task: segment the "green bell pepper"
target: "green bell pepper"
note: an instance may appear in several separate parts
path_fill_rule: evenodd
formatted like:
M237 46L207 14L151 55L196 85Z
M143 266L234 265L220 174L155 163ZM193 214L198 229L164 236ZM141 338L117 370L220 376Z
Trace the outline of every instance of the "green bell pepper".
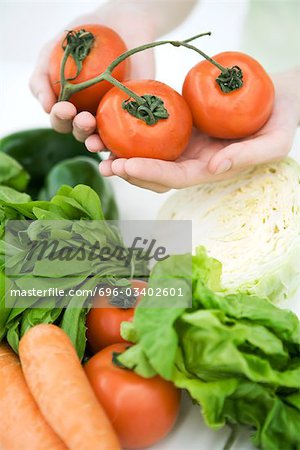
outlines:
M46 178L44 186L39 194L39 200L51 200L63 183L74 188L78 184L88 185L99 195L104 215L107 220L114 220L118 218L118 211L111 185L108 180L104 178L99 174L98 163L93 159L88 156L80 156L73 158L64 160L55 165L51 170Z
M76 141L72 134L60 134L51 129L32 129L14 133L4 137L0 141L0 152L4 152L19 162L24 169L30 174L30 182L28 186L27 192L31 195L33 199L37 198L38 194L44 183L44 180L54 165L65 159L81 155L86 155L87 151L83 143ZM99 161L99 157L96 153L90 156Z

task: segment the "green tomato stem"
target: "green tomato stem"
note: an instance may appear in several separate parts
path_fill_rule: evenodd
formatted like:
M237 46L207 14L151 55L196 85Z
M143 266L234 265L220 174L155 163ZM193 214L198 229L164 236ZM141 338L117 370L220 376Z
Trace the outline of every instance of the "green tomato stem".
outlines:
M68 100L72 95L98 83L105 80L118 87L136 100L139 105L145 103L144 99L131 91L118 81L111 75L113 70L121 63L129 57L139 52L162 45L170 44L176 47L185 46L190 42L196 39L204 36L211 35L211 32L202 33L183 41L164 40L142 45L123 53L110 64L104 72L93 78L82 83L72 84L67 81L64 76L65 65L69 54L67 54L68 46L66 46L65 53L61 66L61 94L58 101Z
M228 70L227 69L212 58L207 55L202 51L195 46L190 44L186 41L184 41L180 44L183 46L187 48L195 51L203 57L208 61L214 65L223 73L224 73Z
M94 43L95 38L92 33L83 29L78 31L68 31L66 36L62 44L62 47L64 51L64 55L62 61L60 69L60 78L61 88L59 98L58 100L65 100L72 85L68 82L77 78L81 71L83 62L88 55ZM77 68L75 76L71 78L66 79L65 74L65 68L67 60L71 56L75 63Z
M216 81L223 93L229 93L243 86L243 74L241 69L237 66L229 67L225 67L220 64L212 58L207 55L202 51L196 47L186 42L182 42L181 45L187 48L195 51L203 57L208 61L217 67L221 72L216 79Z
M67 82L65 76L65 67L66 63L71 51L71 49L69 45L67 45L65 50L64 53L60 69L60 80L61 88L59 96L58 101L62 101L69 95L66 93L68 85L70 85L71 84Z
M194 36L186 40L182 41L165 40L161 41L154 42L147 44L142 45L133 49L129 50L121 55L117 58L108 66L107 71L111 73L119 64L129 57L139 52L159 46L169 44L178 47L182 46L186 43L190 42L204 36L211 35L211 32L205 32L207 33L202 33Z
M133 98L138 104L139 105L141 105L145 103L145 100L130 89L112 76L109 72L105 73L104 74L104 79L115 86L116 87L117 87L127 94L129 98Z

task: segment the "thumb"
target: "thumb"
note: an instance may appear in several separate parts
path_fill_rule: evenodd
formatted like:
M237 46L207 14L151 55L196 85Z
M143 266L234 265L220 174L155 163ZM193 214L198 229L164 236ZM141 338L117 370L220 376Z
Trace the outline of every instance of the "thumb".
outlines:
M33 94L38 100L46 112L50 113L52 107L56 103L57 99L53 90L51 86L48 74L48 63L52 44L47 44L42 50L39 55L37 65L33 73L30 78L29 83L30 88Z
M279 159L286 155L290 148L290 140L281 129L268 134L255 137L255 138L233 143L225 147L214 155L209 162L208 169L211 174L217 175L230 171L228 170L237 171L242 170L250 166L260 164Z

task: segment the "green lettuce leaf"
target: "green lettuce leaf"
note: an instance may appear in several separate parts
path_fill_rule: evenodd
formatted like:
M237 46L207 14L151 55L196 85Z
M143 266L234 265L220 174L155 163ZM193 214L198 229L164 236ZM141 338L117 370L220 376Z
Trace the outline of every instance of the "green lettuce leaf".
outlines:
M162 264L158 263L153 272L168 275L170 280L173 269L175 273L174 281L182 287L186 304L193 298L192 306L179 308L170 302L162 308L151 308L150 299L146 297L140 304L136 311L133 323L122 325L122 337L132 341L136 344L118 358L120 362L145 377L151 377L157 374L174 383L177 387L188 390L193 400L200 404L206 424L215 430L227 424L237 424L250 426L253 430L252 438L255 445L264 450L276 450L300 448L300 439L298 428L300 421L299 401L300 371L300 327L298 318L290 311L276 307L267 299L240 293L228 295L221 295L211 290L213 285L218 290L220 276L220 266L206 255L202 247L192 259L192 290L184 289L184 286L189 286L190 273L187 269L185 277L177 278L177 268L186 264L189 260L188 255L172 256ZM157 277L150 275L150 286L157 281Z
M6 154L0 152L0 185L4 185L12 188L20 192L25 190L29 181L29 175L17 161Z

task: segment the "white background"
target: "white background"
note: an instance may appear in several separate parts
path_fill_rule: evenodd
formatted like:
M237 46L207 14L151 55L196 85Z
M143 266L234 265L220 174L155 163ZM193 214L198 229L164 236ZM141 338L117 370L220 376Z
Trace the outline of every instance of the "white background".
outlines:
M79 15L89 13L102 2L94 3L83 1L21 2L4 1L0 3L1 30L0 49L0 84L1 88L0 129L0 136L22 129L49 126L49 120L29 91L28 80L41 46L62 30ZM176 39L185 38L199 32L212 30L214 38L203 38L201 47L208 53L212 55L228 49L238 49L245 16L247 12L248 5L246 1L218 1L204 0L195 7L192 15L179 27L167 36ZM180 450L185 448L191 450L221 450L229 431L212 432L204 426L198 407L194 407L185 399L177 427L166 440L153 448L153 450ZM158 209L168 194L157 194L133 187L122 180L114 179L113 182L123 219L154 219ZM198 60L197 55L187 50L163 47L156 49L157 65L157 79L169 84L179 91L186 73ZM241 437L234 450L249 450L253 448L248 440ZM291 155L297 157L299 145L295 145ZM172 7L172 1L170 0L170 11Z

